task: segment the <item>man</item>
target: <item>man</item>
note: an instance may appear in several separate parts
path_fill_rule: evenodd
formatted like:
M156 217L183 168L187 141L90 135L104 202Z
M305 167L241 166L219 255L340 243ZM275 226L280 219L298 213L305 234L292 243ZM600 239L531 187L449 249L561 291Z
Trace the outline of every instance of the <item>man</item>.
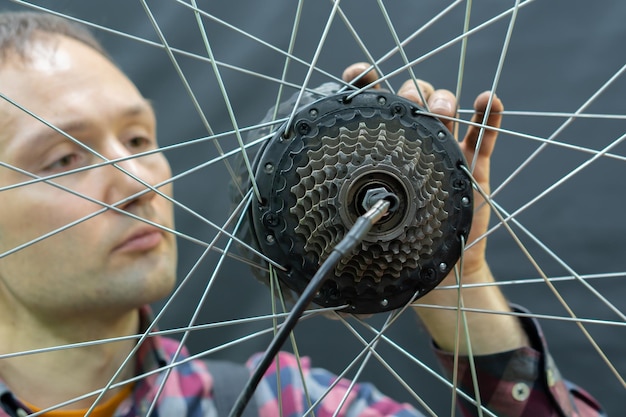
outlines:
M150 323L146 306L170 293L175 281L176 248L174 236L137 218L172 229L171 184L146 193L145 183L156 186L170 178L169 164L159 152L133 159L134 154L157 149L155 117L151 107L129 79L112 63L92 37L82 29L50 16L33 14L0 14L0 143L0 189L38 177L61 176L52 180L0 191L0 254L91 215L87 220L0 259L0 354L136 334ZM24 414L65 403L60 409L82 415L91 407L97 395L85 395L103 389L115 375L118 383L162 367L178 348L176 341L157 337L144 340L131 362L118 371L136 345L135 339L30 355L13 356L0 360L0 416ZM502 416L600 415L599 406L581 390L566 388L549 356L536 325L508 315L468 314L467 318L485 406ZM154 411L162 416L216 416L212 376L202 361L191 361L173 371L159 394L160 378L156 373L107 390L91 415L144 416L158 395ZM351 416L420 415L416 410L381 396L368 384L356 387L342 411ZM456 312L421 308L417 312L434 339L445 367L450 370L456 323ZM278 395L271 373L262 383L255 397L261 416L274 416L281 407L296 413L303 408L302 393L295 384ZM484 257L485 240L465 253L463 282L473 283L494 281ZM508 310L508 304L495 285L463 291L466 306L498 311ZM421 81L421 91L435 113L453 117L456 106L453 94ZM474 174L484 191L489 189L489 159L497 137L495 131L486 131ZM490 212L477 195L477 206L470 241L485 232ZM449 291L433 291L424 302L456 306L456 295ZM307 373L308 385L319 388L332 382L332 374L318 370ZM479 130L470 128L461 146L468 160L472 160ZM335 392L321 403L317 416L332 410L345 385L340 383ZM281 372L285 378L298 373L291 356L282 354ZM489 125L499 127L502 102L494 98ZM481 121L489 96L487 92L477 97L475 121ZM461 358L461 386L472 392L466 358ZM408 81L398 94L420 102L416 87ZM67 175L60 174L103 162L103 158L119 161L116 167L108 164ZM348 67L343 77L348 81L365 70L363 64ZM375 74L367 74L365 82L375 81ZM467 353L467 347L461 342L460 355ZM72 136L72 141L51 126Z

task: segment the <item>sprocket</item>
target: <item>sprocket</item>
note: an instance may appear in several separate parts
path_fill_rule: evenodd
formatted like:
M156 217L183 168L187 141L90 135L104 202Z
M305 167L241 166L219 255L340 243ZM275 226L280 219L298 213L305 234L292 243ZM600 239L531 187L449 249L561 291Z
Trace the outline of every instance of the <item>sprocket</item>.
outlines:
M356 313L373 313L397 308L434 288L450 271L459 258L461 249L460 239L468 237L472 216L472 191L470 179L460 165L467 165L456 140L438 119L423 114L424 109L405 99L386 92L370 90L351 97L349 92L333 95L319 100L299 110L290 125L279 128L258 154L255 163L255 177L262 201L252 204L250 216L256 238L263 253L287 269L278 273L279 279L294 291L301 292L331 251L365 210L362 202L372 190L382 190L396 197L397 206L373 228L363 241L336 266L334 276L325 283L314 300L324 307L348 305L344 311Z

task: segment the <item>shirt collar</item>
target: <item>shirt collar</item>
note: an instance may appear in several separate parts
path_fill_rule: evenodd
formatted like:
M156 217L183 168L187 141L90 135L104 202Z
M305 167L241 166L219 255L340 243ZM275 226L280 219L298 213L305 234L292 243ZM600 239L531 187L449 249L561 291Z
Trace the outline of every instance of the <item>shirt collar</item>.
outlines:
M167 355L162 344L160 336L155 335L146 337L136 352L136 375L140 375L152 372L167 365ZM139 309L140 319L139 334L144 334L149 331L153 333L158 332L158 329L154 323L154 316L149 305L145 305Z
M162 338L157 335L146 337L139 347L135 355L135 359L136 375L152 374L150 377L144 378L137 382L135 392L140 391L144 393L152 390L156 383L158 373L154 373L168 364L168 356L162 342ZM0 417L7 415L12 416L28 415L28 409L16 398L4 381L0 380ZM153 333L159 331L154 322L154 316L151 308L148 304L139 309L140 321L139 334L144 334L149 330Z

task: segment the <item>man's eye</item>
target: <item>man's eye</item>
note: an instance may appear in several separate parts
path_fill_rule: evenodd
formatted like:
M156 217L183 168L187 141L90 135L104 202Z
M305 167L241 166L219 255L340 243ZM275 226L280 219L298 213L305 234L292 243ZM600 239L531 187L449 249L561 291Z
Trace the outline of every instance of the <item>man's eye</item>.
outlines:
M68 154L58 159L49 165L45 169L48 171L59 171L67 169L71 167L77 163L79 156L76 154Z
M128 141L128 146L131 148L136 149L140 149L145 148L151 145L153 143L152 142L149 138L141 136L137 136L132 138Z

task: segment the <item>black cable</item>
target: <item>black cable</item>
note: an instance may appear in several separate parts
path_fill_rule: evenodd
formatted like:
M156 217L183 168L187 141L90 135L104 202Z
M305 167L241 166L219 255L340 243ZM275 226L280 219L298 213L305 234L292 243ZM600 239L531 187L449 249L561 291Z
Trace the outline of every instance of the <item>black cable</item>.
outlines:
M387 199L378 199L366 213L359 217L355 223L344 237L335 247L328 257L322 264L305 289L294 306L291 312L274 337L237 400L231 412L229 417L240 417L245 409L258 385L277 354L305 310L328 277L332 275L337 264L342 257L353 249L365 236L376 222L386 214L391 202Z

